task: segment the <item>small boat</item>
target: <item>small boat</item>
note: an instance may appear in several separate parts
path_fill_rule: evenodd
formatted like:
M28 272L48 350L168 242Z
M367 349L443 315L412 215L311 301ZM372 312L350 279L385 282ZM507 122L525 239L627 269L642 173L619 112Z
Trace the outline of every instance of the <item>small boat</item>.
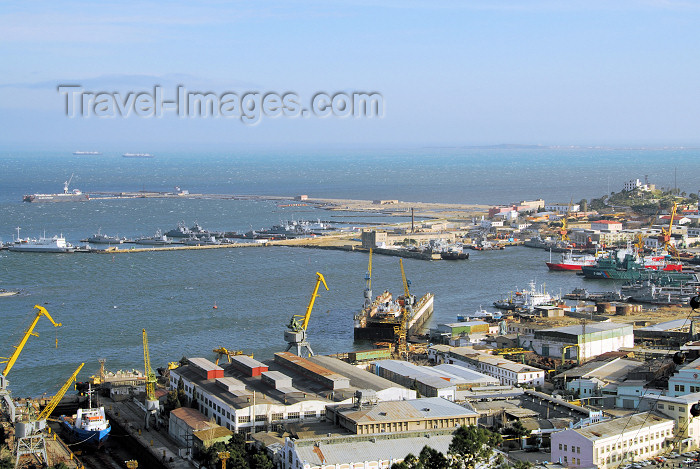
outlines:
M76 414L70 417L63 415L59 418L62 427L68 431L71 440L78 443L85 443L99 445L107 438L111 430L111 426L105 415L104 407L92 407L91 396L92 392L89 388L88 393L88 408L79 408Z
M75 151L74 150L73 155L80 156L87 156L98 155L102 155L102 153L98 151Z
M125 153L121 156L127 158L152 158L155 156L149 153Z

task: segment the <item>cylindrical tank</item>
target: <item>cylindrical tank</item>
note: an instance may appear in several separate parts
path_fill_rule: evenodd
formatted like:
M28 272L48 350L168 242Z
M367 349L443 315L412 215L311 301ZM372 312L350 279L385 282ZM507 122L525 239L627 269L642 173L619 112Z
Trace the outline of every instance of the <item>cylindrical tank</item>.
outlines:
M615 312L615 307L613 304L606 302L596 303L596 312L599 314L614 314Z
M629 316L630 315L634 312L634 305L626 304L619 304L615 306L615 311L617 315Z

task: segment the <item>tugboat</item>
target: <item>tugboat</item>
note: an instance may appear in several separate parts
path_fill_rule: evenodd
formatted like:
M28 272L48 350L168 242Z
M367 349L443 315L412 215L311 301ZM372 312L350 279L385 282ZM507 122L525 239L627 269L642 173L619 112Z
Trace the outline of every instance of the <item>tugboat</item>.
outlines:
M104 407L92 407L91 396L92 392L90 388L88 390L88 408L79 408L76 414L71 417L63 415L59 419L62 427L66 429L70 436L71 440L80 443L87 443L96 445L100 445L108 436L111 430L111 426L105 415Z

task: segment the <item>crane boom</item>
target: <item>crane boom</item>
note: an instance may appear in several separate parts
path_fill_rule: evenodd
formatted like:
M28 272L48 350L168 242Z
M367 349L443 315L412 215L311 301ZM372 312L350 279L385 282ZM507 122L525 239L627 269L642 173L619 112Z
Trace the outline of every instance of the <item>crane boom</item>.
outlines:
M403 284L405 296L406 299L409 299L411 295L410 296L409 286L409 282L406 277L403 264L402 259L399 259Z
M365 278L366 282L366 286L364 294L365 298L364 305L365 308L370 306L372 302L371 275L372 277L372 248L369 249L369 254L368 269Z
M317 277L315 286L308 305L305 315L293 315L288 325L289 331L285 331L284 337L288 343L287 352L293 347L297 347L297 355L302 356L302 350L308 350L308 356L313 356L313 352L307 339L307 328L315 300L318 296L318 290L322 282L326 290L329 290L324 277L321 273L316 272Z
M68 380L64 384L61 388L53 397L47 405L38 416L37 421L45 420L49 417L65 394L71 385L76 379L78 374L84 365L84 363L81 363Z
M38 337L40 334L33 332L33 331L41 316L46 316L56 328L62 325L61 323L56 323L46 309L39 305L35 305L34 308L39 310L39 311L17 346L15 346L15 352L8 358L4 358L0 363L6 363L6 365L2 372L2 376L6 376L12 368L28 339L31 335Z
M329 290L324 277L321 273L317 272L317 279L314 290L310 299L304 318L301 328L306 331L308 325L315 300L319 296L318 292L321 282L322 282L324 286L327 291Z
M147 333L144 327L142 330L144 361L144 362L146 381L146 396L147 400L155 400L155 383L157 379L151 367L150 360L150 356L149 352L148 343Z

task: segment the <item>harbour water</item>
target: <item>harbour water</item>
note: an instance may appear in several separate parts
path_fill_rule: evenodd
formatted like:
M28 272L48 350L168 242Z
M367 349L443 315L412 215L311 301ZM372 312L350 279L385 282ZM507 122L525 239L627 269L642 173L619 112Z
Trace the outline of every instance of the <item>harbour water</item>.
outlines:
M0 354L8 355L34 316L33 304L42 304L63 326L55 329L43 318L35 329L41 336L31 338L8 378L15 396L53 394L79 362L86 362L81 379L98 370L98 358L106 358L108 370L143 368L141 328L147 328L152 364L157 367L185 356L213 357L212 348L241 349L263 359L284 348L283 332L292 314L304 313L317 271L324 274L331 291L319 294L309 328L309 339L316 353L337 353L370 346L353 343L352 315L362 304L367 255L351 252L272 247L122 254L36 254L0 252L0 288L23 289L22 295L0 299L0 310L3 320ZM668 174L662 171L662 163L643 152L638 166L632 166L632 152L614 167L603 152L590 151L584 155L592 170L579 178L584 164L568 152L558 154L570 163L561 162L548 149L539 156L494 152L507 163L496 176L493 158L481 161L479 152L464 157L458 150L421 151L388 154L338 154L336 160L319 155L250 156L198 155L189 159L182 155L130 160L103 155L86 157L58 154L10 154L0 157L0 237L10 241L15 227L20 226L22 236L64 234L72 243L97 231L119 236L152 235L156 229L169 230L182 220L190 224L196 221L209 230L245 230L269 226L286 219L330 219L335 213L303 207L279 207L273 201L149 199L91 201L86 203L30 204L20 202L24 193L58 191L69 174L76 173L73 186L86 190L171 190L176 184L193 192L279 194L371 199L376 198L475 203L496 203L536 197L566 201L605 194L608 174L615 188L630 178L663 173L668 186ZM533 281L546 284L549 293L565 293L579 286L601 291L604 285L567 273L549 272L544 263L549 253L516 246L502 251L472 252L468 262L404 260L414 293L435 292L435 313L428 325L456 321L456 315L486 307L502 296ZM398 292L402 289L397 258L374 256L373 287L376 295L384 289ZM689 186L699 160L691 150L666 153L666 164L682 166ZM437 156L426 163L428 152Z

